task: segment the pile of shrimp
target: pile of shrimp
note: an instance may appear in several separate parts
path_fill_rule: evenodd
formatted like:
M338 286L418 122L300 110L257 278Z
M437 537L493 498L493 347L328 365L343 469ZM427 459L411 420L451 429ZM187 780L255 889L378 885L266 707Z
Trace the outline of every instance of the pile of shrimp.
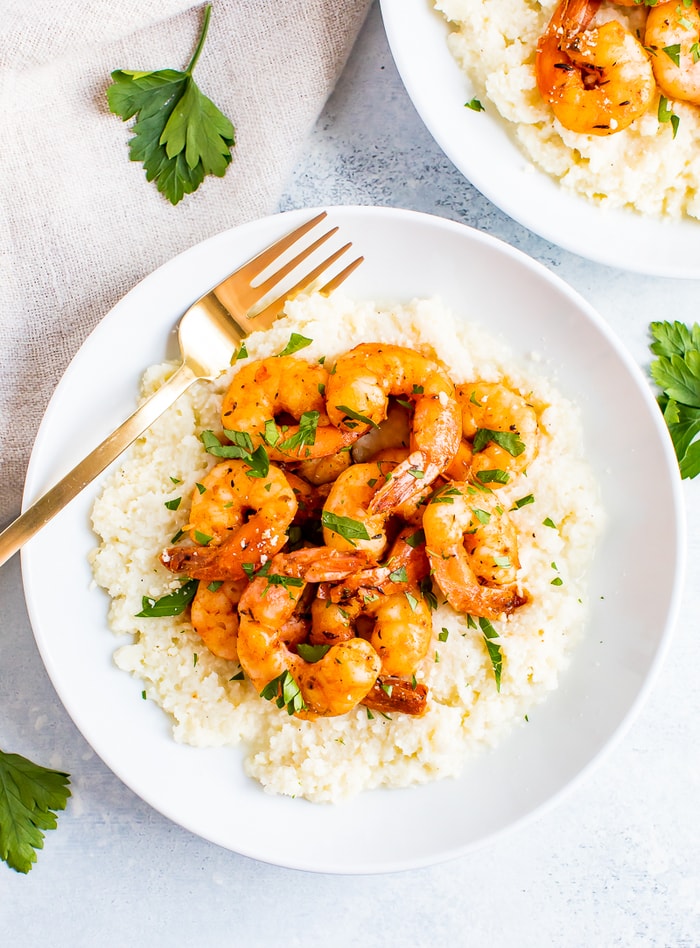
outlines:
M628 127L648 110L659 93L669 100L700 106L700 0L616 0L613 6L638 8L639 25L634 32L615 20L599 23L596 19L602 0L561 0L537 46L535 64L537 87L563 127L578 133L602 136L613 134Z
M501 383L477 381L455 386L442 364L407 347L366 342L340 355L333 364L286 355L258 359L240 366L222 400L220 432L206 432L217 461L194 490L182 542L165 550L160 560L172 572L199 582L191 606L191 626L214 655L238 664L257 692L291 715L306 719L342 715L363 704L370 711L423 715L429 703L428 688L417 680L433 636L432 611L440 597L460 613L489 620L501 619L526 606L528 595L519 584L517 535L497 492L523 474L537 453L538 417L522 395Z

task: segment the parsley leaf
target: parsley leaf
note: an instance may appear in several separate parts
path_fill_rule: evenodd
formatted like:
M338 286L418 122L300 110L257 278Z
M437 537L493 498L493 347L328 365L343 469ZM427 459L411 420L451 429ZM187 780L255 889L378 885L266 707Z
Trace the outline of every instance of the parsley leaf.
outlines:
M408 544L411 548L415 548L425 543L425 534L422 528L421 528L411 535L404 537L404 542Z
M200 437L206 451L216 457L244 460L251 469L245 473L250 477L265 478L269 471L269 457L262 444L254 451L252 439L246 432L242 432L224 429L224 434L233 443L229 445L223 445L212 430L207 429L201 432Z
M345 405L337 405L336 409L343 412L345 416L343 423L349 428L357 427L346 419L350 419L360 423L365 424L373 428L378 428L379 426L372 419L365 415L356 411Z
M659 123L666 123L671 122L673 138L675 138L677 133L680 122L680 118L673 111L668 99L661 94L659 101L657 116Z
M125 121L137 117L133 127L134 137L129 141L130 159L143 162L147 180L155 182L159 191L174 205L200 185L207 174L222 177L231 161L231 150L235 143L235 127L200 90L193 79L192 74L205 42L211 13L211 3L205 7L203 24L195 51L185 71L166 69L156 71L116 70L111 73L113 82L106 91L110 111Z
M320 416L319 410L310 410L303 413L300 418L297 432L286 439L278 446L280 451L287 452L298 451L306 445L313 445L315 442L317 428Z
M319 644L315 645L304 643L300 643L297 647L297 654L305 661L309 663L316 663L331 649L331 644Z
M36 850L43 848L44 831L57 828L57 811L65 809L67 799L71 796L68 774L42 767L19 755L6 753L0 750L0 857L11 869L27 874L36 860Z
M679 464L682 478L693 478L700 473L700 373L700 326L696 323L690 326L677 322L651 322L650 331L654 340L649 347L656 356L650 366L651 376L661 390L658 401L668 428Z
M478 481L481 485L485 485L491 483L507 484L510 480L510 476L506 471L499 469L495 469L491 470L478 471L476 476Z
M155 617L174 616L182 614L187 606L192 600L197 590L199 581L195 579L190 579L175 591L156 600L150 597L142 596L142 611L136 614L136 617Z
M289 715L306 708L301 691L297 683L289 671L285 670L282 674L271 680L260 692L260 696L267 700L274 700L279 709L286 707Z
M283 350L279 354L280 357L292 354L310 345L313 340L298 333L292 332L289 340Z
M529 494L515 501L513 505L510 509L515 510L522 508L524 506L534 503L535 499L533 494Z
M484 450L489 443L493 442L508 452L511 456L517 457L524 452L526 446L520 438L518 432L513 432L493 430L484 428L478 428L473 439L473 450L475 453Z
M662 50L677 67L680 67L681 43L675 44L663 47Z
M366 528L362 522L324 510L322 513L322 526L344 538L354 546L354 539L370 540L370 537Z
M479 617L478 622L483 635L483 639L487 649L493 668L497 691L500 692L503 660L502 652L499 643L494 640L499 638L498 633L490 622L485 617Z

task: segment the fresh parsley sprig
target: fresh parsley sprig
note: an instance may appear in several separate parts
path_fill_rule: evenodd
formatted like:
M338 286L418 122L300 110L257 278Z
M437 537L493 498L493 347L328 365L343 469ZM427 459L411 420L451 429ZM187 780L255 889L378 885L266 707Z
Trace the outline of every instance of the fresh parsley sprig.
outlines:
M36 850L43 849L44 831L57 828L57 811L65 809L67 799L71 796L68 773L42 767L19 755L0 751L0 858L11 868L22 873L28 873L36 861Z
M159 191L174 205L200 185L207 174L222 177L231 161L231 150L235 143L234 125L198 87L192 75L206 40L211 12L210 3L205 9L202 29L191 61L184 71L169 69L146 71L118 69L111 73L113 83L106 89L110 111L125 121L137 117L133 127L134 136L129 142L130 160L143 162L147 181L154 181Z
M693 478L700 473L700 363L700 325L696 323L690 326L677 321L673 322L662 321L650 323L650 331L654 341L649 345L656 358L650 365L651 376L662 392L657 399L670 433L683 478Z

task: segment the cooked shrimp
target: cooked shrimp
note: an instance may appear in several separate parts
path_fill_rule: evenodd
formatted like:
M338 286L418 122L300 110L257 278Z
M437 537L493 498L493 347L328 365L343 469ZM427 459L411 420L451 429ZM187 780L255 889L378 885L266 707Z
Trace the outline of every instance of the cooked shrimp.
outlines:
M700 105L700 56L699 52L700 30L700 5L696 2L681 2L675 0L671 2L662 2L650 8L647 19L645 34L645 45L653 54L651 62L655 78L662 92L671 98Z
M461 481L469 480L472 476L472 470L473 452L471 443L463 438L453 459L443 473L445 478ZM489 486L496 486L495 483Z
M392 399L388 401L386 417L375 427L370 428L353 446L351 450L353 460L358 463L377 459L378 454L388 451L404 449L404 458L409 452L410 436L412 415L407 404L402 404Z
M255 568L279 551L287 540L286 532L297 511L297 499L284 473L272 464L265 478L249 477L250 467L243 461L234 459L218 463L202 481L203 493L195 489L190 516L190 527L195 539L206 539L206 545L173 547L163 553L160 560L169 570L207 581L244 578L249 567Z
M537 454L538 444L538 424L536 412L523 397L502 384L476 381L456 387L456 396L462 411L462 430L469 447L462 445L446 474L457 479L474 479L493 488L501 486L526 469ZM470 449L467 477L460 476L466 464Z
M356 571L367 567L370 560L365 551L341 551L333 548L320 546L304 548L290 552L278 553L275 559L276 568L285 575L303 579L308 582L317 583L339 582Z
M378 591L386 595L401 592L405 592L418 586L420 582L428 576L430 567L425 547L425 539L421 530L412 525L407 525L402 529L393 543L386 560L383 564L360 570L344 579L338 584L319 589L319 596L339 603L357 594L370 596Z
M395 467L394 463L376 462L367 462L353 465L341 474L332 485L323 509L323 529L324 541L328 546L341 550L361 549L365 551L377 561L387 546L386 522L388 515L384 513L370 513L371 502L377 493L387 481ZM355 536L362 530L366 536Z
M406 523L420 526L424 505L432 493L436 482L433 481L415 492L406 500L392 508L390 513L397 516ZM375 454L372 460L378 463L398 465L406 461L410 453L408 448L396 447L398 448L384 448ZM450 465L454 464L454 458Z
M315 485L310 483L289 470L285 469L284 473L294 493L297 503L297 511L293 520L295 524L302 523L312 520L320 520L323 507L329 491L329 485Z
M545 32L538 42L535 63L537 86L563 127L578 133L605 136L625 129L646 111L654 99L656 86L648 54L635 35L615 20L591 27L591 23L600 5L600 0L561 0Z
M352 461L352 457L349 450L342 450L335 454L317 458L313 458L299 463L294 469L297 475L312 485L321 486L332 483L341 473L349 467Z
M328 379L328 372L321 364L304 361L293 356L267 358L246 364L234 377L224 397L222 407L222 423L225 430L242 431L249 434L255 446L264 445L269 457L275 461L303 460L331 455L350 445L359 437L359 433L348 429L342 431L330 423L325 411L324 394Z
M391 676L406 677L413 675L429 649L432 637L432 617L430 609L416 588L412 594L398 593L378 597L370 602L364 602L363 607L366 614L374 617L375 623L369 640L382 661L382 674Z
M247 585L246 579L209 584L200 583L198 587L191 605L191 624L209 650L216 656L232 661L237 658L237 638L239 619L237 606L243 592Z
M368 694L361 703L370 710L376 710L384 714L398 712L415 716L421 716L427 708L427 699L428 689L424 684L410 682L400 678L388 676L380 676Z
M327 576L342 572L341 561L348 573L367 561L363 553L335 553L330 573L327 568L329 552L323 547L275 556L266 575L256 577L244 592L239 605L238 657L244 671L258 692L288 671L300 690L304 707L296 712L299 717L333 716L345 713L359 704L375 683L381 669L381 660L370 643L358 638L334 644L318 662L306 662L288 646L281 631L292 618L307 581L312 575Z
M390 595L357 596L339 605L329 600L315 599L311 608L312 626L309 640L316 644L326 644L349 640L361 629L381 659L383 674L404 677L412 675L428 651L432 636L432 619L430 610L418 590L413 587L412 594L401 592ZM363 630L360 622L363 618L369 620L369 626Z
M452 607L460 612L492 619L511 613L526 602L526 597L518 592L516 579L519 566L516 534L507 514L491 493L462 482L453 481L445 485L426 508L423 520L427 551L435 580Z
M409 457L396 468L390 480L376 493L370 505L372 513L388 512L434 481L454 456L459 444L461 414L455 398L453 385L444 371L437 363L406 347L368 343L358 346L337 360L334 373L329 376L326 392L326 409L331 422L341 430L354 430L363 433L373 425L379 425L386 416L389 396L399 396L412 402L414 407Z
M290 672L297 682L307 709L306 716L335 716L347 713L361 703L376 683L380 667L379 658L370 644L359 637L333 646L319 661L312 663L303 662L297 655Z

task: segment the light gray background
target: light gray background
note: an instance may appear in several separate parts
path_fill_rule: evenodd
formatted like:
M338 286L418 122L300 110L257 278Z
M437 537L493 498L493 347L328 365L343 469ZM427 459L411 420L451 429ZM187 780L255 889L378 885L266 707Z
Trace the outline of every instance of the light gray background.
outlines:
M3 943L27 946L143 945L148 946L374 946L406 943L415 946L700 946L700 688L697 683L700 664L700 483L686 483L689 566L681 613L670 653L650 699L616 751L560 806L474 855L427 869L373 877L343 877L308 874L259 864L198 839L160 816L122 785L91 751L59 703L36 651L21 592L18 558L0 569L0 701L4 747L72 772L73 797L29 876L20 876L0 864L0 937ZM551 246L508 219L465 181L435 145L413 109L393 65L376 5L372 10L345 73L319 121L281 201L280 210L319 204L377 204L418 209L467 223L508 241L562 276L602 313L642 367L649 363L647 325L653 319L697 320L698 282L639 277L591 263ZM227 806L225 801L209 800L207 806Z

